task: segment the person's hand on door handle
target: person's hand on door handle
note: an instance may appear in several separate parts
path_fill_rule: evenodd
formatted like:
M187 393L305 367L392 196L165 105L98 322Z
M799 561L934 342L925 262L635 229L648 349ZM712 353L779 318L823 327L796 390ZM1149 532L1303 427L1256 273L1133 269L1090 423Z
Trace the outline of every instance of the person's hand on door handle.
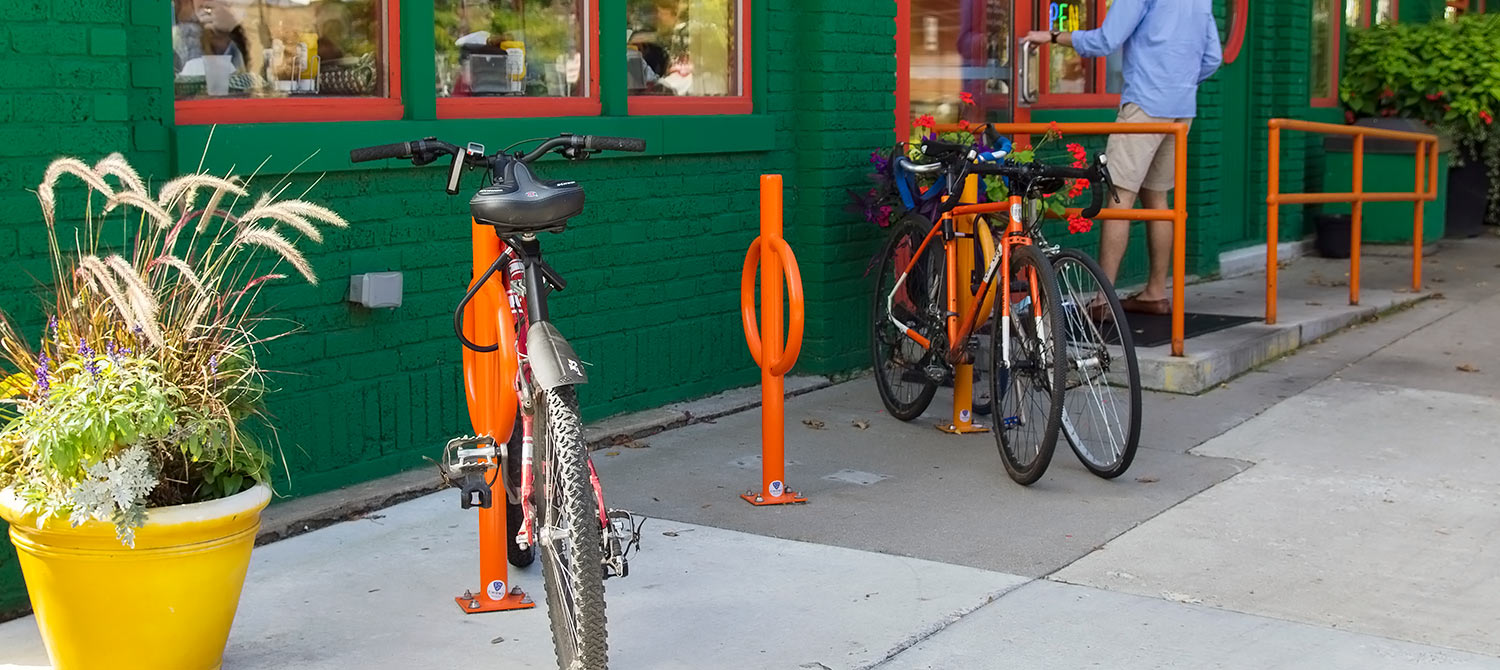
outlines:
M1030 31L1023 39L1024 42L1041 45L1053 42L1053 33L1049 31ZM1071 45L1071 32L1057 32L1057 37L1056 44L1065 45Z

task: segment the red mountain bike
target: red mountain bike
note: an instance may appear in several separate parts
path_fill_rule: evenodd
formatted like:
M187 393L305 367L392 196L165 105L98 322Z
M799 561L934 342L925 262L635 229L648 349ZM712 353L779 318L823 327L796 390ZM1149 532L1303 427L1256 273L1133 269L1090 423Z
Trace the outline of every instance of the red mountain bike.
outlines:
M474 226L494 229L485 239L499 244L484 253L495 260L473 282L454 314L454 330L466 349L466 363L478 354L502 351L494 379L468 374L471 410L478 432L488 429L509 435L519 407L519 443L497 444L492 434L452 441L444 451L444 474L460 486L462 507L491 505L493 477L501 477L506 495L510 562L521 567L531 563L539 545L549 614L559 667L565 670L605 670L607 661L603 579L628 574L627 554L640 543L639 527L631 513L606 508L600 483L584 442L575 386L588 381L582 361L548 317L547 298L551 291L565 289L566 281L544 261L538 234L562 232L568 220L583 210L584 191L577 182L538 179L529 164L554 150L569 159L579 160L602 150L645 151L643 139L564 135L548 139L524 140L491 155L475 142L462 147L432 138L352 150L351 162L399 158L424 166L443 156L453 156L446 191L456 195L465 168L486 167L491 181L469 200ZM530 152L507 153L515 147L535 140L542 143ZM471 338L493 332L496 343L478 345ZM538 467L541 471L540 507L533 487ZM503 271L503 286L485 288L490 279Z

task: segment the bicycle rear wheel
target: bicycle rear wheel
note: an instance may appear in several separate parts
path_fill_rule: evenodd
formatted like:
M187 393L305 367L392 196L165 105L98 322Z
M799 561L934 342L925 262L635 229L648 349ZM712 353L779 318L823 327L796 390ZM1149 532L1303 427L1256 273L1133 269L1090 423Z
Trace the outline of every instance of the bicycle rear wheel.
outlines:
M921 415L929 405L938 386L929 369L934 363L934 349L922 347L893 322L892 317L910 326L920 334L935 343L945 336L940 316L945 298L943 279L944 261L941 240L933 239L902 281L901 273L907 269L930 229L930 224L915 215L909 215L896 223L894 233L882 254L877 276L871 311L871 346L874 374L881 399L888 412L897 419L909 421Z
M1056 277L1051 265L1035 247L1028 245L1010 246L1011 296L998 296L991 346L992 419L995 423L996 440L1008 474L1017 483L1029 485L1039 480L1049 465L1055 448L1062 416L1065 375L1065 365L1058 363L1065 344L1063 333L1064 323ZM1010 323L1002 322L1000 300L1010 300ZM1003 328L1010 332L1009 356L1004 350Z
M1136 452L1141 428L1142 398L1138 364L1131 331L1124 311L1114 288L1094 259L1079 250L1065 249L1054 255L1051 260L1058 276L1066 322L1068 362L1062 433L1084 466L1096 475L1107 479L1117 477L1129 468Z
M604 670L607 666L606 622L603 584L602 529L597 499L589 477L588 456L582 435L575 388L565 386L542 392L538 449L544 472L542 500L541 556L549 616L558 663L561 670Z

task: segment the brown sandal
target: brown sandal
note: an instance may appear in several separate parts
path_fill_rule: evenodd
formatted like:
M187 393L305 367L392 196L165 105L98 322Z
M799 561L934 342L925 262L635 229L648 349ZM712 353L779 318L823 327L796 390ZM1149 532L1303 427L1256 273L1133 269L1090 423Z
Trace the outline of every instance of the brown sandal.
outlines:
M1146 314L1165 315L1173 313L1170 299L1148 300L1141 300L1138 293L1122 300L1121 305L1125 312Z

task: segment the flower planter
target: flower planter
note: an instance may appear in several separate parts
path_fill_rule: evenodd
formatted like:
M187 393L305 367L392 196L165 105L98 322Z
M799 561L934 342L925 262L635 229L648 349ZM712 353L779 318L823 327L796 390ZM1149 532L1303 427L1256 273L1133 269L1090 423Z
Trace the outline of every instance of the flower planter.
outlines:
M261 484L233 496L213 501L149 510L146 524L137 531L134 549L120 544L113 524L91 521L73 529L65 519L47 519L39 528L35 515L24 512L24 504L9 490L0 491L0 516L8 521L38 625L54 670L213 670L219 668L245 578L261 512L271 499L269 487Z

